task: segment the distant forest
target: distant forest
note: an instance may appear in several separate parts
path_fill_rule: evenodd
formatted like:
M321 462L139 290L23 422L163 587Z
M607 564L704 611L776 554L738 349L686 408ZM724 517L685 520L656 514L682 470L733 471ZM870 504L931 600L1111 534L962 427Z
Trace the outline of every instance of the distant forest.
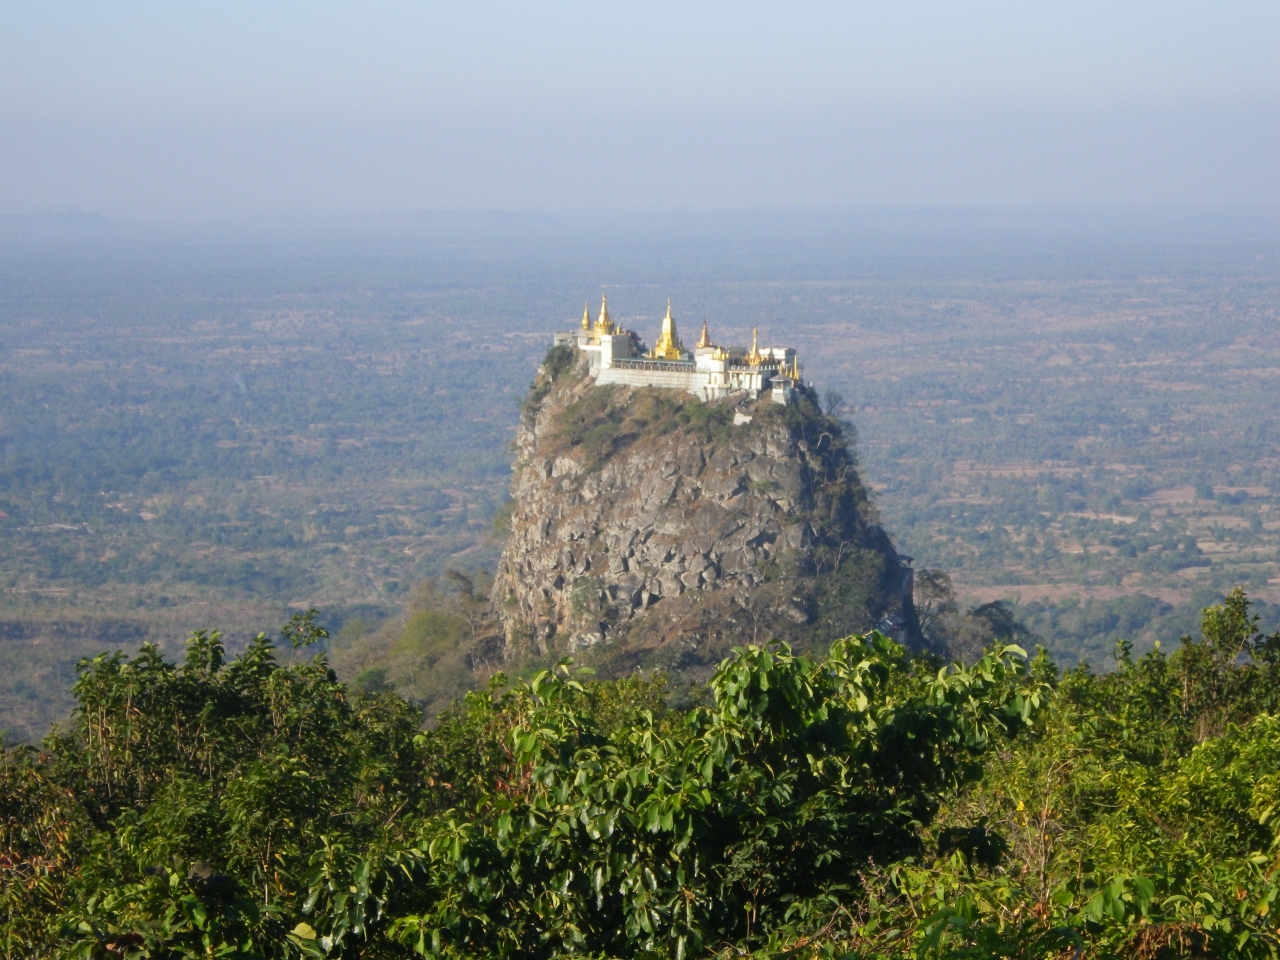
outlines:
M498 215L179 234L92 221L0 222L0 727L7 740L39 738L65 711L78 657L153 640L171 652L191 627L224 627L235 650L257 625L313 605L336 638L398 627L414 584L447 571L491 568L500 542L491 522L505 500L510 442L521 399L552 330L565 326L604 287L620 319L646 334L670 297L687 335L706 319L716 339L742 343L757 324L765 341L797 345L807 378L840 393L886 528L919 568L946 571L959 609L1001 599L1061 663L1106 667L1121 636L1143 650L1195 630L1199 609L1243 583L1269 629L1280 601L1280 455L1277 230L1275 223L1132 215L1116 217L704 215L597 220Z

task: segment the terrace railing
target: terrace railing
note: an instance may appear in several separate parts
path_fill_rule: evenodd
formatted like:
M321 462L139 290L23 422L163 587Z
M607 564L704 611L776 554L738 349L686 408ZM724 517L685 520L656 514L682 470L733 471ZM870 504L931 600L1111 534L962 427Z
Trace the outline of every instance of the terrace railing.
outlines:
M696 366L692 363L674 361L639 359L615 359L612 364L614 368L658 372L679 372L683 373L694 372Z

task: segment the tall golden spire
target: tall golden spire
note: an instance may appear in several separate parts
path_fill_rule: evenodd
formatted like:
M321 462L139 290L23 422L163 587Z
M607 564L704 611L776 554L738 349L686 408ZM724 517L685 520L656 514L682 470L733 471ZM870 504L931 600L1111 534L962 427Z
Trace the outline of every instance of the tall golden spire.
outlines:
M709 338L707 324L706 320L704 319L700 338L696 345L698 349L710 347L713 345L712 344Z
M666 314L662 323L661 333L650 355L653 359L674 360L681 360L683 355L683 349L678 336L674 319L671 310L671 302L668 298Z
M591 319L589 313L589 304L584 303L584 311L581 323L581 326L584 331L589 331L591 328Z
M602 334L608 335L614 333L614 325L608 316L607 307L607 295L602 295L602 302L600 314L595 322L595 333Z
M753 366L758 366L764 359L758 348L758 328L753 327L753 335L752 346L750 351L745 358L747 363Z

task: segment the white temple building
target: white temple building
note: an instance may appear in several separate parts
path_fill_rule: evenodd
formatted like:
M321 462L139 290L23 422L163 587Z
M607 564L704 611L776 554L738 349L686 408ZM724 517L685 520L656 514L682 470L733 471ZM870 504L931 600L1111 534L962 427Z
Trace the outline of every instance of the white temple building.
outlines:
M774 401L787 404L801 380L796 351L792 348L760 348L755 330L750 348L717 346L710 341L705 321L700 338L692 352L685 348L678 335L669 300L656 346L646 352L637 333L623 329L609 318L606 299L602 299L600 314L593 322L588 308L584 308L581 329L555 333L554 343L573 347L588 356L590 372L598 385L613 384L660 387L684 390L705 400L714 400L745 391L753 400L768 392Z

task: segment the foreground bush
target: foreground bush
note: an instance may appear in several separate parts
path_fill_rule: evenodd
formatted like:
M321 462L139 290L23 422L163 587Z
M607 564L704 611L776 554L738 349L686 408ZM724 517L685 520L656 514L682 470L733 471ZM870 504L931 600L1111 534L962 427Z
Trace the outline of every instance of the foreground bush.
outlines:
M928 832L932 856L885 866L867 874L867 896L843 905L823 931L779 931L767 956L804 942L806 953L865 958L932 957L1103 958L1280 957L1280 831L1280 636L1261 636L1244 594L1237 590L1220 606L1206 609L1200 641L1187 639L1170 655L1157 648L1134 662L1127 644L1117 644L1117 670L1098 677L1082 667L1062 677L1034 729L988 756L983 777L949 797Z
M1022 728L1041 696L1012 650L997 650L972 669L922 670L880 635L841 640L822 661L795 657L783 647L742 650L720 667L707 689L707 705L679 714L665 711L659 683L637 680L598 685L569 675L567 665L511 689L472 694L429 733L418 733L416 715L393 694L350 696L322 659L282 666L265 636L228 664L218 635L196 634L180 667L146 647L134 660L108 655L82 664L74 726L36 751L11 751L3 768L5 948L10 956L407 955L414 953L555 955L573 953L693 955L827 912L833 903L860 895L862 870L922 853L921 834L944 794L978 775L983 753ZM296 617L286 632L299 648L317 634L307 619Z
M660 678L595 683L565 664L520 684L471 694L423 733L419 714L392 693L351 694L320 658L296 663L297 651L322 635L305 616L287 624L288 663L263 635L228 663L218 635L194 634L184 664L167 663L150 647L131 660L111 655L82 663L73 724L38 750L10 750L0 771L3 844L0 941L7 957L301 957L502 956L692 957L708 954L854 958L1275 956L1280 762L1278 639L1260 636L1242 593L1206 613L1203 640L1134 660L1121 645L1116 672L1098 677L1081 668L1060 679L1043 654L1028 664L1018 648L995 648L970 668L914 659L878 633L837 641L824 658L800 658L781 645L740 650L718 668L694 710L669 710Z

